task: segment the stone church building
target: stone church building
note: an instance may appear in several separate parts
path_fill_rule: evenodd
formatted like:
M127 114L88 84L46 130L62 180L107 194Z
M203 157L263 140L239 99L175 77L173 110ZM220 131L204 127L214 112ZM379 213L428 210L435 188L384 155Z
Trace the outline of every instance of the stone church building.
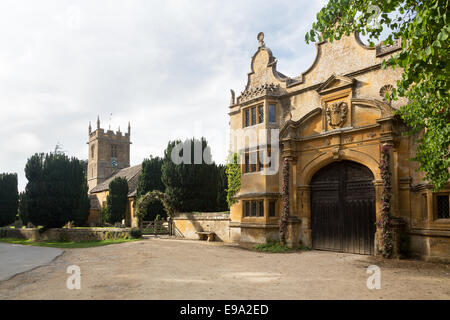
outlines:
M287 242L293 247L301 243L316 249L363 254L377 254L381 230L375 224L381 218L383 183L380 168L382 150L386 150L392 175L391 210L395 253L408 248L415 256L450 260L450 228L449 201L450 185L435 194L422 174L416 171L418 164L409 160L415 155L417 137L403 135L407 130L396 112L405 101L386 102L385 94L393 89L403 70L381 69L381 62L400 50L400 45L367 47L356 34L331 43L323 42L316 45L316 57L309 69L295 77L289 77L277 71L277 61L264 42L264 34L260 33L258 49L251 59L251 68L245 89L236 99L233 92L229 109L232 151L241 156L241 188L236 197L238 202L231 207L230 241L246 243L262 243L272 239L278 239L280 219L283 208L283 194L288 196L289 210ZM280 169L271 172L269 166ZM289 169L284 176L283 168Z
M95 226L100 223L101 208L106 206L107 197L109 193L109 183L117 177L125 178L128 182L129 193L128 194L128 203L125 216L125 224L128 226L136 226L134 211L134 205L136 197L136 192L139 176L141 172L141 165L130 167L130 145L131 127L129 123L127 132L123 134L120 129L116 132L109 130L106 131L100 127L100 120L98 117L96 130L92 131L91 123L89 126L89 152L87 174L88 184L91 206L88 221L89 224Z

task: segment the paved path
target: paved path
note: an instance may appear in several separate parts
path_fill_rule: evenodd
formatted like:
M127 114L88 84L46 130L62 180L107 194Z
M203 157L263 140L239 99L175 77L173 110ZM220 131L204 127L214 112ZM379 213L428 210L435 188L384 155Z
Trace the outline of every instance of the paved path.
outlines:
M207 242L153 238L136 242L131 242L106 246L81 249L66 249L63 255L49 264L0 283L0 299L196 299L289 299L450 299L450 265L435 264L418 261L406 261L384 260L368 256L320 251L301 252L281 254L260 253L214 242ZM369 275L366 268L371 265L378 265L381 270L381 290L369 290L366 285ZM81 273L81 290L68 290L66 284L68 279L67 268L73 265L79 266Z
M18 274L31 270L35 268L49 263L64 252L63 250L54 248L40 247L35 247L31 246L0 243L0 281L7 280Z

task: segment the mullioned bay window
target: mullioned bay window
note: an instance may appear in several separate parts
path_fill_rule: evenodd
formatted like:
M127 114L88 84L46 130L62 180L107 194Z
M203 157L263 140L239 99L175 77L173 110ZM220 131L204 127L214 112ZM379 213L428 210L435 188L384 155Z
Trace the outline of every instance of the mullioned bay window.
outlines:
M271 148L272 147L268 146L263 148L259 147L253 151L246 151L244 154L244 160L243 173L249 173L262 171L265 168L270 168L271 164Z
M262 199L257 199L253 200L244 200L243 203L243 217L264 217L265 215L265 211L264 202L266 202ZM276 209L277 201L275 200L266 200L268 204L268 211L267 213L269 217L276 217L277 215Z
M244 217L264 217L264 201L262 200L248 200L244 201L244 211L243 213Z
M263 123L264 119L264 110L263 105L259 105L259 106L250 107L244 110L244 127L247 127L262 123Z

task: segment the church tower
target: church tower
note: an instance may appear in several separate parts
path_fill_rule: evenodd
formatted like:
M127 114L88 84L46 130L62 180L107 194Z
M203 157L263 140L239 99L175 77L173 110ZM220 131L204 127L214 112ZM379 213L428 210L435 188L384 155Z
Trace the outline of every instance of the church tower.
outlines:
M92 131L91 123L89 123L89 135L88 180L89 191L99 184L103 182L121 169L126 168L130 166L130 143L131 127L129 122L128 127L128 132L123 134L120 129L116 132L109 130L106 131L100 127L100 120L98 116L96 130Z

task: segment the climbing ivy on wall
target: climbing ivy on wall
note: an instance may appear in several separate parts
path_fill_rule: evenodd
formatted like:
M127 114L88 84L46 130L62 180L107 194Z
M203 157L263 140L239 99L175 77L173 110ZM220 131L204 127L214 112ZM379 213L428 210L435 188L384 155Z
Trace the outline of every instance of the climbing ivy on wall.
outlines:
M227 202L229 207L237 202L235 196L241 187L241 170L240 165L238 159L238 154L230 154L227 160L226 169L226 174L228 179L227 198Z
M390 207L391 193L392 186L391 185L391 174L389 164L390 156L390 146L384 144L381 148L381 156L380 171L383 185L382 198L381 216L378 222L378 226L381 232L380 246L379 250L381 255L386 258L391 257L393 249L393 243L391 225Z
M281 219L280 226L280 240L282 244L286 244L286 237L289 212L289 162L287 159L284 159L283 164L283 183L282 196L283 206Z

